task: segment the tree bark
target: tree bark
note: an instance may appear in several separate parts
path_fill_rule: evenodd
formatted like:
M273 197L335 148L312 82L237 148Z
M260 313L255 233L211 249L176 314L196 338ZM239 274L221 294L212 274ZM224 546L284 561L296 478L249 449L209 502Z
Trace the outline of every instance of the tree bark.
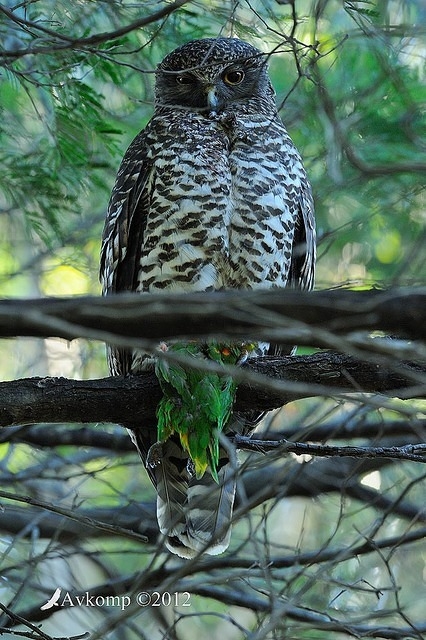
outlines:
M280 341L296 340L297 344L306 344L330 347L333 336L361 330L368 331L378 330L413 339L426 339L426 288L407 289L354 291L340 289L327 291L306 292L291 290L247 291L229 291L208 293L143 296L135 294L123 294L107 297L82 297L0 301L0 337L26 336L98 339L129 346L162 339L219 335L223 336Z
M264 411L280 407L296 399L318 395L331 396L358 393L380 393L394 397L414 397L426 392L426 382L419 386L417 378L426 376L426 367L412 363L400 364L396 370L333 352L321 352L305 356L265 357L247 361L240 374L250 378L250 382L242 382L238 389L235 409L239 411L257 410ZM89 422L142 423L155 420L155 409L161 397L161 391L154 373L146 372L137 376L113 377L95 380L73 380L62 378L32 378L0 383L0 426L6 426L42 422L63 423L70 422L85 423Z

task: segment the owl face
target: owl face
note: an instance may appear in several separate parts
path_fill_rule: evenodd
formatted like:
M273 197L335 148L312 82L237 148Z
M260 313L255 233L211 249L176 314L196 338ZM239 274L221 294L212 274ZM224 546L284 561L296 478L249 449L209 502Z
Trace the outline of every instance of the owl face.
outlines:
M250 44L234 38L209 38L189 42L167 55L156 70L156 105L161 106L167 105L205 111L221 111L230 103L244 101L257 95L271 95L272 89L269 82L264 54Z

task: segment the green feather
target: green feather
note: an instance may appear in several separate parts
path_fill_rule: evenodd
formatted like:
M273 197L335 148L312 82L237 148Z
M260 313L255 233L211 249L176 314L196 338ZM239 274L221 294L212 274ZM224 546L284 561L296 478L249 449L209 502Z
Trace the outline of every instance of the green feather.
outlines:
M236 391L236 385L230 376L220 376L215 373L199 371L188 366L168 361L163 358L158 358L155 371L164 395L157 407L157 421L158 441L163 442L173 434L178 434L182 446L187 452L194 465L197 478L201 478L208 467L213 478L218 482L217 469L219 461L219 433L223 431L231 417ZM223 365L238 364L246 358L249 352L255 348L256 344L236 343L229 345L213 342L206 344L194 342L175 343L167 347L163 344L162 348L192 358L212 360Z

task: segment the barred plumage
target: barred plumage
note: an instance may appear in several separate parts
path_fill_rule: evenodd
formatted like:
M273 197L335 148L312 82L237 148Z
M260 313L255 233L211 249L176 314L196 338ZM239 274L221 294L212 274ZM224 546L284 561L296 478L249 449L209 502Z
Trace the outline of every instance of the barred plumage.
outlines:
M143 293L208 291L231 288L249 289L294 286L309 290L313 286L315 257L314 210L310 186L299 155L278 115L268 74L265 55L249 44L234 38L212 38L189 42L168 55L157 68L155 113L147 126L134 140L123 158L111 197L104 231L101 255L101 278L104 295L128 290ZM187 558L204 549L209 553L219 553L227 547L235 488L235 473L225 455L219 473L223 487L217 487L209 474L197 481L178 442L172 438L162 445L161 464L147 470L158 490L158 520L168 548ZM109 365L112 374L136 373L153 363L143 355L111 347L109 351ZM132 430L132 437L144 460L156 437L155 424Z

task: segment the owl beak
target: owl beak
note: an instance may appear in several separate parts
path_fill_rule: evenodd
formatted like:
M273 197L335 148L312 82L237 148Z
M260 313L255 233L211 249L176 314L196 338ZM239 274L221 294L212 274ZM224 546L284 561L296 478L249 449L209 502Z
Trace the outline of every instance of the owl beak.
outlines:
M217 89L215 86L209 85L206 88L206 92L207 102L208 108L212 111L218 111L220 107L220 100L217 94Z

